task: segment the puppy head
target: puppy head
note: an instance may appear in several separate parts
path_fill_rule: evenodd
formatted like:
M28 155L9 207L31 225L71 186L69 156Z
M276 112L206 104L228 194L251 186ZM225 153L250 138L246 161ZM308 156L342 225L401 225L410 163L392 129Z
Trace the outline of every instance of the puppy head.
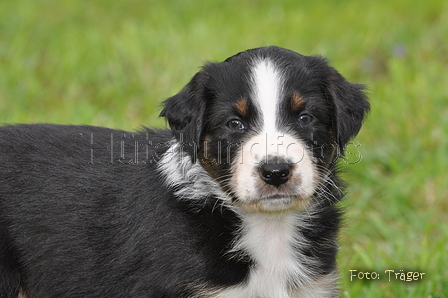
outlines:
M208 172L211 178L217 180L224 191L231 195L234 204L249 212L275 212L289 210L300 210L307 207L325 175L322 171L331 167L350 139L358 133L369 106L361 85L349 83L321 57L304 56L277 46L250 50L238 54L221 63L208 63L180 93L166 100L161 116L166 117L175 137L187 153Z

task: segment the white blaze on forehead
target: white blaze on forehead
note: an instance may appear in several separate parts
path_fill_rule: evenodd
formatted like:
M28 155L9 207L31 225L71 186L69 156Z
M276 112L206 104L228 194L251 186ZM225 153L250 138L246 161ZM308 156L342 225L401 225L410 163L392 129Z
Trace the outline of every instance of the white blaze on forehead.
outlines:
M252 72L252 91L253 100L258 109L261 114L262 128L262 132L275 132L281 92L282 86L282 78L281 74L272 61L267 59L260 59L255 61Z

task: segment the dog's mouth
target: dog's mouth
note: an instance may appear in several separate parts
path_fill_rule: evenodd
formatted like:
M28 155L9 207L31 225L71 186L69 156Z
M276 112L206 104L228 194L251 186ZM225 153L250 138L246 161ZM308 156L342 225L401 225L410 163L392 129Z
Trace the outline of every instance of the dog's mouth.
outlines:
M304 198L300 196L296 195L275 194L263 197L242 202L240 201L243 209L248 212L268 212L272 213L279 212L296 211L300 211L304 210L309 207L310 203L310 198Z

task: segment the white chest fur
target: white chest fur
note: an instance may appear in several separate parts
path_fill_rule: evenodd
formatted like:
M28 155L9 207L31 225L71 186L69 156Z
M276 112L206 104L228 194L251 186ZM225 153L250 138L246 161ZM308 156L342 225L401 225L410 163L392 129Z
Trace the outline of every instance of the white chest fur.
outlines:
M265 298L288 298L297 297L296 293L297 291L292 288L292 284L299 285L308 281L309 277L309 270L300 262L303 258L297 248L305 244L303 238L297 231L297 226L301 220L297 214L292 213L279 215L280 214L263 214L259 213L255 214L244 215L242 230L242 236L235 246L235 250L240 250L249 254L256 264L251 270L247 283L239 286L230 288L220 292L217 297L228 298L226 297L239 298L257 298L261 297Z

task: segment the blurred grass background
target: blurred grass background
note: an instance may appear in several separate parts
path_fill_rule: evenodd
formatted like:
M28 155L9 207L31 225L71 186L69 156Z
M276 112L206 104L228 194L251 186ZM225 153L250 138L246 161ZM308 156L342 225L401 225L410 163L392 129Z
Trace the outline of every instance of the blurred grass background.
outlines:
M343 297L448 297L448 39L448 2L441 0L351 0L339 1L253 0L247 1L227 0L205 1L183 0L148 1L138 0L91 0L0 0L0 124L46 122L66 124L88 124L135 130L141 125L161 127L165 123L157 118L162 100L178 92L206 60L219 61L245 49L267 45L278 45L306 54L319 54L328 57L336 68L351 81L368 85L373 109L351 151L363 155L360 163L347 163L345 176L351 182L348 198L342 203L347 210L347 224L342 233L339 259ZM384 271L388 269L425 272L423 280L413 282L389 281ZM366 271L380 273L380 280L350 280L350 270Z

